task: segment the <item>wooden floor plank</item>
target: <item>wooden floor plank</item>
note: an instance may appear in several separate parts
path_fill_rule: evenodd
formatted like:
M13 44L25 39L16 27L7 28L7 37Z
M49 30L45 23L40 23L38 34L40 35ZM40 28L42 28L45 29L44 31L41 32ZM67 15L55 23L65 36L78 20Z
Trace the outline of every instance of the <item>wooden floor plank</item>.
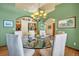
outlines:
M65 56L79 56L79 51L68 47L65 47ZM0 47L0 56L8 56L8 49L5 47ZM38 51L34 54L37 56L40 56L38 52L40 50L35 50Z

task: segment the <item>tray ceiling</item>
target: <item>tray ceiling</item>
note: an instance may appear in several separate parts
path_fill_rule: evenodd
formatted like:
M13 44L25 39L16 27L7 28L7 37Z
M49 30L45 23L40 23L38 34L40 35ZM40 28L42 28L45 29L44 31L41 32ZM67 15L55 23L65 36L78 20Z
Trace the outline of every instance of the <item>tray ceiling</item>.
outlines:
M55 6L60 4L56 3L16 3L16 8L21 9L25 10L23 11L35 12L39 9L37 8L40 8L44 10L48 13L55 10Z

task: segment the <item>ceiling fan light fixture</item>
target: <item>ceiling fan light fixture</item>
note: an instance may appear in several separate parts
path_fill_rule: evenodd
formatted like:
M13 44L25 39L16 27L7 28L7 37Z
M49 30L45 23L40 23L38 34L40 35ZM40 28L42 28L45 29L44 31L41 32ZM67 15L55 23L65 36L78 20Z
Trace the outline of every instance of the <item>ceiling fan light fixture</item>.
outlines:
M47 13L44 13L43 16L47 16Z
M39 15L39 13L37 12L35 12L34 15Z
M42 14L45 12L42 10L38 11Z
M30 16L34 19L35 19L35 16L33 15Z
M33 13L31 17L33 17L33 19L38 20L39 19L40 21L40 18L44 18L45 19L47 15L47 13L45 13L45 10L41 9L38 7L38 11ZM40 4L39 5L40 7Z
M38 15L41 17L42 15L43 14Z

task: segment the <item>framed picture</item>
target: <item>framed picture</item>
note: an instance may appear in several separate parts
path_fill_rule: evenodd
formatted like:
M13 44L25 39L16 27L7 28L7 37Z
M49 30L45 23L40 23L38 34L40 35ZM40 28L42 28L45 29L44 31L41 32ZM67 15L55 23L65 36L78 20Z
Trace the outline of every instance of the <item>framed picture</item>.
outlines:
M28 23L28 30L36 30L36 23Z
M62 20L58 20L58 28L76 28L76 17L74 16L75 17L70 17Z
M3 22L3 26L6 27L13 27L13 21L11 20L4 20Z

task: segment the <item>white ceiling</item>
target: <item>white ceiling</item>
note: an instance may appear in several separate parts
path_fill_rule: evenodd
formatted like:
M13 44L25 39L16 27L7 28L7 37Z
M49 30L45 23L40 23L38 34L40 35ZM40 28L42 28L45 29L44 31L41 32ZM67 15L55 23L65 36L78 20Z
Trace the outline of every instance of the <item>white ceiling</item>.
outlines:
M57 3L39 3L41 4L37 3L16 3L16 8L23 9L24 11L35 12L39 9L37 8L40 8L46 11L46 13L48 13L55 10L55 6L60 5Z

